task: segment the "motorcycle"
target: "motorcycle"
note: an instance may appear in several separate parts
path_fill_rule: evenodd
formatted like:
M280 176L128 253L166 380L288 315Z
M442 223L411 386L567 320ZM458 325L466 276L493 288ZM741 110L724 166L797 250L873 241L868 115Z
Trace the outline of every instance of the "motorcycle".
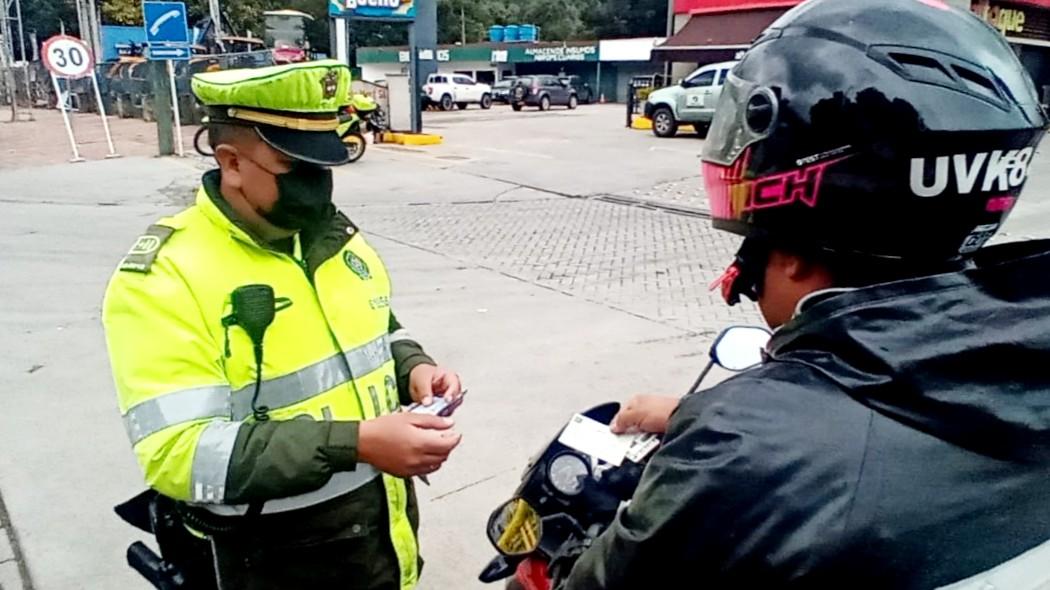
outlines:
M367 142L364 133L369 131L373 133L375 140L387 129L386 113L372 97L362 94L356 94L350 97L350 102L342 108L339 115L340 123L338 130L339 136L347 147L350 158L349 162L355 162L363 156L367 146Z
M497 507L491 514L487 524L487 536L498 554L481 572L478 579L485 584L506 580L507 590L552 590L566 577L579 557L614 521L620 509L634 494L648 460L660 443L660 437L650 434L615 436L607 428L621 407L618 403L607 403L573 416L548 445L528 463L519 486L511 499ZM708 363L686 395L694 394L715 365L736 373L760 365L770 334L765 328L738 326L724 330L710 349Z

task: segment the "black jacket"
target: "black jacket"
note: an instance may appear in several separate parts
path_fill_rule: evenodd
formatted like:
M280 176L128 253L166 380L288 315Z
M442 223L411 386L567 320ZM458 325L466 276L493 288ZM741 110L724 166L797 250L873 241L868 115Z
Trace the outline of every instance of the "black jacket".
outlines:
M816 300L772 338L767 363L708 390L685 398L672 418L663 448L653 458L630 505L576 564L565 587L574 590L616 588L936 588L984 572L1050 539L1050 242L1032 242L985 249L975 269L871 287Z

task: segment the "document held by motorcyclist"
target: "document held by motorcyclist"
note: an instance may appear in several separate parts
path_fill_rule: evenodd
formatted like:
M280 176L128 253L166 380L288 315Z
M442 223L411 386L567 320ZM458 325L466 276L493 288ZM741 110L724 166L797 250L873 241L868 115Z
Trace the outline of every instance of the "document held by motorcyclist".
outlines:
M1050 584L1050 494L1046 493L1050 458L1050 241L1033 241L987 246L1022 194L1031 160L1048 127L1033 83L1003 36L974 15L936 0L811 0L791 10L758 37L728 78L703 151L703 174L715 227L744 236L741 249L719 284L728 304L754 299L774 334L761 365L684 399L642 395L627 404L612 425L615 432L650 431L666 433L631 501L579 559L561 587L570 590L626 588L1039 588Z

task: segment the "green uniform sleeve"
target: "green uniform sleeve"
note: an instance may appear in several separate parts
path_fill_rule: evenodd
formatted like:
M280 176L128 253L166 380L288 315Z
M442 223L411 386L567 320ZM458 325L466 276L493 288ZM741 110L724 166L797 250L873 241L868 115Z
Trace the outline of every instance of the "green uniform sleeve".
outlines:
M226 487L225 503L240 504L292 496L316 490L325 484L335 472L355 470L357 464L359 423L355 422L317 422L304 420L262 422L243 425L238 431L232 452Z
M436 365L435 361L425 353L421 345L412 338L407 331L398 321L395 315L391 311L389 331L391 342L391 350L394 361L400 400L403 405L409 405L413 403L409 389L409 375L416 366L423 364Z

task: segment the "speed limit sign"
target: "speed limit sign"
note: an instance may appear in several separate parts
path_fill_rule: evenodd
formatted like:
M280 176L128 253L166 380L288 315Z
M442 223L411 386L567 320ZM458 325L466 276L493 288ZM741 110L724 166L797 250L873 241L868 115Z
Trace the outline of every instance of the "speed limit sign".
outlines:
M75 37L63 35L59 35L49 38L43 45L42 52L44 65L56 76L72 78L81 78L89 75L93 72L94 59L91 51L83 41Z
M56 107L61 111L68 138L73 152L73 162L85 161L80 156L70 120L69 112L73 106L73 98L79 96L70 80L90 77L95 99L95 107L100 117L105 133L109 150L108 158L120 156L115 151L105 111L105 104L102 98L94 68L94 58L92 52L83 41L75 37L64 35L50 37L42 46L42 60L49 71L55 95ZM65 89L60 83L59 78L65 78Z

